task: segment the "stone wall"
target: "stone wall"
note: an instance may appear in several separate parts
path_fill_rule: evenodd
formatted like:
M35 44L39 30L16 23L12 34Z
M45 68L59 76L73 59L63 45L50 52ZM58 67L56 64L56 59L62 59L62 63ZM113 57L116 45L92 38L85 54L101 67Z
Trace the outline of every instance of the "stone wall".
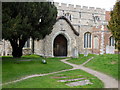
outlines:
M72 56L72 49L76 47L76 43L75 34L74 35L73 31L69 25L65 20L61 19L57 22L56 23L54 26L53 30L51 34L45 38L46 42L45 41L45 46L46 52L45 50L45 55L52 56L53 58L53 45L55 37L60 34L64 35L67 40L68 45L67 49L68 47L68 52L67 50L68 54L67 56L69 57ZM62 27L61 25L62 22Z
M65 14L66 13L70 13L72 15L72 19L70 21L76 30L77 31L78 31L80 35L79 36L77 39L77 43L78 51L79 53L83 53L85 52L84 43L84 33L89 32L92 34L93 32L93 27L96 26L98 27L101 26L102 22L106 21L105 20L105 9L90 7L85 6L81 7L82 6L78 5L75 6L71 4L59 3L54 3L58 10L58 16L61 16ZM99 17L99 21L98 22L94 22L94 18L92 17L97 16ZM91 48L89 48L88 51L89 53L93 53L93 47ZM95 53L99 53L99 49L98 51ZM93 46L93 42L92 40L92 44ZM93 40L93 37L92 38Z
M28 55L32 54L32 49L30 48L23 48L23 55Z
M64 35L67 40L67 45L68 43L67 48L68 48L67 53L68 53L67 56L70 57L72 56L72 50L75 48L77 48L76 39L76 37L74 36L76 36L68 23L63 19L59 19L55 24L51 34L46 36L44 40L38 42L35 44L39 44L38 43L41 45L44 44L43 47L39 47L38 45L34 46L39 50L35 51L38 55L39 54L43 53L44 50L44 55L47 57L54 57L53 52L53 45L55 37L60 34ZM40 44L39 42L40 42L41 42ZM37 52L38 51L40 52Z
M92 36L93 34L92 39L93 37L92 45L93 43L92 48L92 53L95 54L100 54L100 49L101 43L100 45L101 39L101 32L99 31L97 32L93 31ZM96 42L95 44L95 38L97 38L97 45L99 46L95 46Z
M0 55L3 56L7 56L12 54L12 48L9 41L5 40L2 40L0 43Z
M71 4L59 3L56 2L54 3L57 8L58 12L58 16L62 16L66 13L70 13L72 16L71 24L72 22L72 24L81 25L88 25L88 23L94 24L93 23L93 16L99 16L101 21L105 21L105 9L90 7L85 6L81 7L82 6L78 5L75 6Z
M79 49L79 53L83 53L82 54L85 52L84 43L84 34L87 32L91 33L92 36L92 34L93 28L89 26L82 26L80 29L79 33L80 33L79 37L77 41L79 42L77 42ZM92 53L92 48L89 48L88 51L88 53Z
M3 43L4 42L0 41L0 56L3 56Z
M7 40L2 40L0 43L0 56L9 56L10 55L11 57L12 53L12 48L10 42ZM23 48L23 54L25 55L32 54L32 47L31 46L28 48ZM30 45L31 45L31 44L30 43Z
M38 40L34 41L34 53L39 55L44 56L45 50L44 51L45 45L45 44L44 40L42 40L36 41Z
M59 3L56 2L54 3L57 8L58 12L58 17L61 16L65 16L66 13L69 13L71 16L71 21L68 17L68 19L77 32L81 35L77 36L76 36L68 23L63 19L59 19L55 24L51 34L46 36L45 39L37 41L34 41L34 53L40 55L48 57L54 57L53 52L53 45L55 37L60 34L64 35L67 40L68 44L68 55L66 56L70 57L73 56L73 52L81 54L82 53L83 55L86 51L86 49L84 47L84 35L86 32L90 32L92 36L92 47L87 50L89 54L90 53L99 54L104 50L104 54L105 53L110 50L107 50L106 52L106 48L109 49L108 47L109 43L109 37L112 36L112 35L109 30L105 26L103 31L100 29L102 28L101 25L105 22L107 26L107 23L110 18L109 12L106 12L105 9L90 7L85 6L81 7L82 6L78 5L75 6L71 4ZM9 42L7 41L4 41L0 42L0 55L11 55L12 53L12 49ZM23 54L32 54L32 41L30 41L30 48L23 48ZM99 17L99 19L98 21L94 21L94 17L97 16ZM95 43L95 37L99 38L97 40L98 44ZM103 36L102 33L103 32L104 32ZM94 45L98 45L98 47L96 46ZM101 40L103 39L104 41ZM95 48L96 47L98 48Z

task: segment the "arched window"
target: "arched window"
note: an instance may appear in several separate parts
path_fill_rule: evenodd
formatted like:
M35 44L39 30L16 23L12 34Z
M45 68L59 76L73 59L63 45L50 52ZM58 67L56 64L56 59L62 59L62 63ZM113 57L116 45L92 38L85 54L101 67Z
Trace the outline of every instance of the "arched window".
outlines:
M109 44L110 46L114 46L115 44L115 39L112 35L109 39Z
M91 48L91 33L88 32L84 34L84 48Z
M99 38L96 36L94 36L94 49L99 49Z

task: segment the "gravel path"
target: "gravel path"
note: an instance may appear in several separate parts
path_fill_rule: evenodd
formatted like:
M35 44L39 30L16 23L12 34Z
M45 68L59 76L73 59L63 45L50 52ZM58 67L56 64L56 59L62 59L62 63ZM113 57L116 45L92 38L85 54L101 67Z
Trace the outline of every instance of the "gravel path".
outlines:
M73 66L74 69L80 69L85 71L95 76L101 80L104 84L104 88L118 88L118 81L115 79L105 74L91 69L83 66L84 65L78 65L67 62L67 60L70 60L68 59L65 59L61 60L61 61L69 65ZM88 62L87 60L85 63ZM90 58L89 61L91 60Z

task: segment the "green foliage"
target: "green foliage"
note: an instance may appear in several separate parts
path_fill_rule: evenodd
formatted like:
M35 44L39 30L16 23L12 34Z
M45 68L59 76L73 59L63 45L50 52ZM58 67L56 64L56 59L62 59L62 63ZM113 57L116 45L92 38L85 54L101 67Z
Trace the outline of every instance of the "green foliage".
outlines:
M2 26L3 28L2 35L5 40L9 40L13 49L13 56L18 52L19 53L21 52L21 48L25 45L26 40L31 37L31 38L39 40L39 39L43 39L46 35L50 34L54 24L56 21L57 13L57 9L54 5L53 3L49 2L3 2L2 5ZM15 57L19 57L21 55L19 55ZM41 20L41 22L38 21ZM17 50L19 51L16 51Z
M31 2L8 2L10 3L3 2L2 5L2 12L3 20L2 19L3 26L3 38L9 40L11 37L13 40L12 36L18 38L24 38L22 37L29 38L31 35L31 37L39 39L44 38L46 34L49 34L51 32L53 24L55 23L57 14L57 10L55 6L49 2L36 2L38 3L34 2L35 3ZM41 22L39 22L39 19L41 19Z
M114 37L115 37L116 43L117 48L120 50L120 2L116 2L116 3L112 11L111 12L111 18L109 22L108 28L110 29Z

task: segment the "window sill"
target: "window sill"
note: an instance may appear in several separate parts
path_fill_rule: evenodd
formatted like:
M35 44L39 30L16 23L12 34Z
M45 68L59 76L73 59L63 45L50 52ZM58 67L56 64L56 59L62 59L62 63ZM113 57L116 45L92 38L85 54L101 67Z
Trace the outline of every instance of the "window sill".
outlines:
M22 48L25 49L32 49L29 47L25 47L27 48Z
M83 48L86 49L93 49L91 48Z

